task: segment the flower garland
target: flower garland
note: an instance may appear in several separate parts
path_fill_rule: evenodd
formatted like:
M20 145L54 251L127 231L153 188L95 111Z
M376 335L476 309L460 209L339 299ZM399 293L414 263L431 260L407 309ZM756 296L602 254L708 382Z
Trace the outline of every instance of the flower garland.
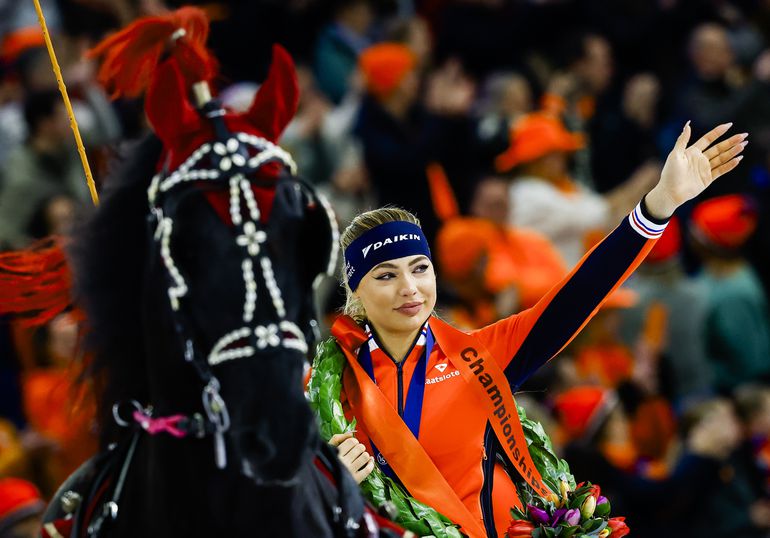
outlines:
M601 496L599 486L588 483L576 484L567 463L555 455L550 439L539 423L528 419L524 410L518 406L518 412L532 458L544 481L555 494L546 499L538 495L522 480L516 480L517 491L524 509L511 509L513 519L507 533L509 538L550 538L558 536L564 538L620 538L629 532L622 518L609 519L610 505L606 497ZM430 536L437 538L460 538L464 536L450 519L412 497L398 484L385 475L376 467L360 485L365 497L378 509L386 507L396 523L421 537ZM332 436L355 431L356 421L347 422L340 399L343 372L346 360L335 339L331 338L318 345L308 386L307 398L318 418L321 437L327 442Z
M396 523L419 536L434 536L438 538L461 538L463 535L452 521L435 510L411 497L403 488L384 474L377 466L360 485L366 498L378 509L385 507ZM321 437L327 442L332 436L355 431L356 421L347 422L340 400L342 373L346 363L345 357L333 337L318 345L308 386L308 401L318 417Z

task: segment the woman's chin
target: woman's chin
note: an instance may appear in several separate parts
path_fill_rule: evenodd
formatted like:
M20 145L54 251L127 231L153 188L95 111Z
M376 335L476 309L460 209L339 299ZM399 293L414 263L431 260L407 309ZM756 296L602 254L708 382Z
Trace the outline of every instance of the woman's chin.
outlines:
M405 332L411 332L421 327L427 319L427 313L424 307L417 312L410 315L406 315L398 313L396 315L397 317L394 324L401 328Z

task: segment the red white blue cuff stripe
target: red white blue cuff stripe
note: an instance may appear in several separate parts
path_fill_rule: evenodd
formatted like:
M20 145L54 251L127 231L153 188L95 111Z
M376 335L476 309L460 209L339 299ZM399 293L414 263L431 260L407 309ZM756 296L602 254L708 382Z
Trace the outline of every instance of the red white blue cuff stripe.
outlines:
M628 219L633 229L642 236L649 239L656 239L660 237L667 226L668 222L654 221L652 217L648 215L643 206L643 201L640 202L629 215Z

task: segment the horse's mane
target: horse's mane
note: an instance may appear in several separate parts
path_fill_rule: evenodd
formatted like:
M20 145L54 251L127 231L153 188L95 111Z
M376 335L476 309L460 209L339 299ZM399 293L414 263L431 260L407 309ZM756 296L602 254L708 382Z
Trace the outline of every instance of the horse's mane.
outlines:
M82 226L70 250L74 271L74 290L76 303L86 311L87 319L85 346L92 359L85 374L94 382L98 408L97 418L102 445L115 440L115 426L111 413L112 403L132 399L148 401L148 383L145 351L143 343L141 299L142 295L144 266L147 258L147 215L148 211L147 188L155 171L162 145L154 135L148 135L126 151L105 183L99 207Z

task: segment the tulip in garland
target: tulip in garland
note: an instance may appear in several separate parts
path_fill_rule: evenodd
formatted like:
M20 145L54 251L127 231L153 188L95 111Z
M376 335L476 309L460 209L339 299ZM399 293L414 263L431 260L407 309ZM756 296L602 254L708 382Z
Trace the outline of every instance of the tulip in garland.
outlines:
M568 481L564 480L557 489L562 496L553 496L547 499L538 496L519 484L519 496L526 501L524 510L514 508L511 512L514 519L508 531L508 538L553 538L557 537L570 538L619 538L626 535L630 532L622 517L608 519L611 507L606 497L602 496L599 486L584 482L571 489Z
M611 534L612 538L619 538L628 535L630 531L629 527L625 523L625 517L617 517L609 520L608 523L608 527L612 530Z
M527 521L521 520L514 520L511 524L507 532L507 538L530 538L535 528L533 524Z
M523 409L519 408L519 415L533 460L544 481L554 493L545 498L540 496L521 479L516 483L517 491L525 510L515 508L510 511L514 519L510 528L518 531L527 527L522 524L527 523L533 526L529 534L513 534L517 537L522 536L537 538L619 538L631 532L624 522L624 518L609 518L611 506L607 498L601 495L601 487L584 481L576 485L567 463L555 455L550 440L540 424L529 419Z

